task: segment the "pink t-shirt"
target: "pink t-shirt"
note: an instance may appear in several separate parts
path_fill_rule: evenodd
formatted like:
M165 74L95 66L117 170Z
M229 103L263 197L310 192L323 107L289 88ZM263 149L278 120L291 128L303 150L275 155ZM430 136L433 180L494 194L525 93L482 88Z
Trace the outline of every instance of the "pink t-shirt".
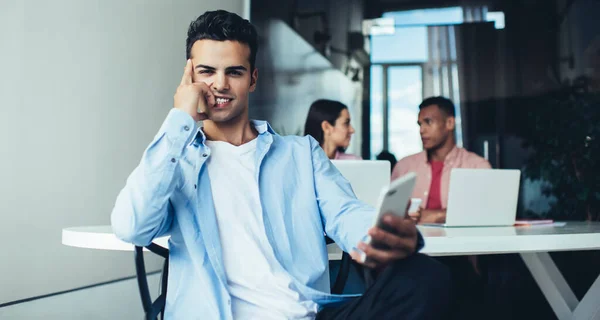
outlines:
M352 154L343 153L343 152L336 151L336 153L334 159L335 160L362 160L362 158Z
M422 199L421 207L424 209L428 207L429 194L433 178L432 175L432 167L427 157L427 153L424 151L417 154L406 157L400 160L394 168L391 179L394 180L404 175L409 172L415 172L417 176L416 184L413 193L412 197ZM447 207L450 173L453 168L471 168L490 169L491 165L488 161L481 157L462 148L455 147L447 156L443 163L443 167L440 182L440 197L442 210Z

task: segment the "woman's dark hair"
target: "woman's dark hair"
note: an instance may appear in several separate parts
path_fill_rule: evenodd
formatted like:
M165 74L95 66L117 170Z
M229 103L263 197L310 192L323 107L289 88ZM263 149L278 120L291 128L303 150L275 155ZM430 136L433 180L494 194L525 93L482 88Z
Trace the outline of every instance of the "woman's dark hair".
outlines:
M347 109L347 106L340 102L331 100L321 99L312 103L309 110L305 124L304 133L306 135L310 135L319 142L322 146L324 142L324 133L321 125L323 121L326 121L332 125L335 125L336 120L344 109Z
M234 13L223 10L218 10L214 11L207 11L191 23L188 30L186 42L186 55L187 59L191 59L191 51L192 47L196 41L206 39L218 41L236 41L249 46L250 50L249 63L250 61L251 73L254 69L258 47L258 35L254 26L247 20Z

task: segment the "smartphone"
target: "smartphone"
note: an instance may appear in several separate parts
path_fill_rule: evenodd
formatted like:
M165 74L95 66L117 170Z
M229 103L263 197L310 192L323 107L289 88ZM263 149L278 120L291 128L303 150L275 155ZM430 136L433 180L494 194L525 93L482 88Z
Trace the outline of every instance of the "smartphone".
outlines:
M374 220L373 225L387 231L391 231L387 225L383 223L383 217L387 214L392 214L399 217L404 217L406 213L408 204L416 183L416 174L411 172L391 182L390 185L383 188L380 195L377 208L377 214ZM366 236L364 243L371 244L371 238L370 236ZM382 246L373 242L372 246L382 248Z
M396 180L392 181L388 187L384 187L381 192L377 209L377 214L375 218L374 225L380 227L386 226L382 222L383 216L388 213L400 217L404 217L406 213L407 207L415 185L416 183L416 175L414 172L410 172Z

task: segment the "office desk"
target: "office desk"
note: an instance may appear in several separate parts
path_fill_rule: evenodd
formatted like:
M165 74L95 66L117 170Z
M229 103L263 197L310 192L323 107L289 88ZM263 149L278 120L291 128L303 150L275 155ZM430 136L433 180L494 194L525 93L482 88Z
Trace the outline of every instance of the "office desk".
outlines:
M507 253L519 253L551 306L559 319L600 319L600 274L581 301L579 301L550 257L549 252L565 251L600 250L600 223L570 222L564 227L543 226L521 227L446 228L430 227L419 227L426 244L421 252L434 256L498 254ZM88 227L63 228L62 243L69 246L92 249L133 251L133 245L120 241L112 232L110 226L88 226ZM329 259L339 259L340 251L334 247L328 247ZM164 247L168 247L168 237L157 238L154 242Z
M596 250L600 249L600 223L570 222L562 227L545 226L517 227L452 228L424 227L418 227L425 239L425 246L421 252L434 256L471 255L512 253L519 253L555 313L559 319L600 319L600 275L594 282L582 300L579 302L550 256L548 252L567 251Z

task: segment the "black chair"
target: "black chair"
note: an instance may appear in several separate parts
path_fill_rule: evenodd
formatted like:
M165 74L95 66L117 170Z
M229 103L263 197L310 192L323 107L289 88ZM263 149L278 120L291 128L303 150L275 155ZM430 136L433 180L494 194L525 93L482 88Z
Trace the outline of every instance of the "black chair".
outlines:
M135 246L134 257L135 257L136 275L143 308L146 320L158 320L159 313L164 320L164 312L166 301L167 286L168 278L169 256L169 250L154 243L152 243L145 248L165 259L161 279L161 292L157 299L153 302L150 295L146 274L143 252L143 247ZM331 288L331 293L336 294L342 294L349 275L350 267L352 260L348 253L343 252L340 264L340 268L333 286ZM328 237L325 237L327 245L335 242Z
M136 272L137 281L143 308L146 320L154 320L158 319L158 315L161 314L161 319L164 319L164 311L166 302L169 262L169 250L154 243L152 243L144 248L164 258L163 268L161 278L161 289L160 294L157 299L153 302L150 295L147 279L142 247L135 246L134 256L135 260Z
M337 275L336 279L331 289L331 294L342 294L347 281L349 275L350 267L352 260L350 256L347 252L343 251L340 264L340 268ZM335 242L333 240L326 236L325 235L326 245L330 244Z

